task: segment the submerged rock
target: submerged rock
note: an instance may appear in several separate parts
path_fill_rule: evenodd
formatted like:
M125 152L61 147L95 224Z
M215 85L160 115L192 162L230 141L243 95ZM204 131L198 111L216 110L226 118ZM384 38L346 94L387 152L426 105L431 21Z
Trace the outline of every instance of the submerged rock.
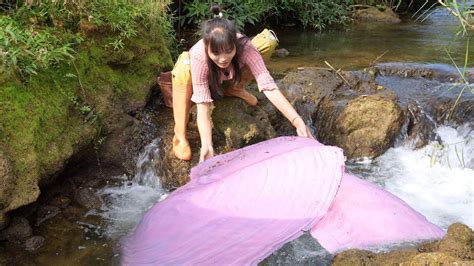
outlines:
M79 188L75 193L74 198L76 202L77 203L81 206L90 209L100 209L100 208L103 204L103 202L101 198L97 195L95 190L91 188Z
M7 240L10 242L19 244L24 242L26 239L32 235L32 229L27 219L23 217L17 217L13 218L11 223L8 227L8 228L0 232L0 240Z
M290 54L288 50L284 48L279 48L281 49L277 49L273 52L272 57L277 57L282 58L286 57Z
M35 226L39 226L42 223L54 217L61 212L60 208L55 206L51 206L45 205L47 206L41 206L36 213L36 221Z
M375 70L378 75L387 76L397 76L405 78L422 78L436 80L442 82L449 82L460 81L461 77L458 71L455 67L449 65L439 64L430 64L408 63L380 63L375 66ZM465 77L467 81L471 83L474 82L474 69L466 69L466 73Z
M24 246L25 246L25 250L30 251L35 251L42 247L44 245L45 239L44 237L40 236L34 236L26 240Z

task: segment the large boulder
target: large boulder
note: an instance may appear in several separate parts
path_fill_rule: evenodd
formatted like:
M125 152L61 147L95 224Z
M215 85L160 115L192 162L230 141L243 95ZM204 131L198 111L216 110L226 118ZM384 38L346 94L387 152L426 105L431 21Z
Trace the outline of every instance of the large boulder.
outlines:
M396 94L387 90L383 92L370 95L361 95L347 102L347 105L341 110L330 101L326 101L324 105L329 112L337 117L331 118L323 120L322 129L322 137L328 142L342 148L348 158L355 158L366 157L373 158L382 154L393 144L401 128L404 119L402 110L398 104Z
M300 71L289 73L280 83L283 92L297 109L302 116L312 123L316 131L316 136L318 140L326 144L335 145L343 148L348 158L370 157L372 158L380 155L393 144L402 126L404 119L402 110L398 103L398 98L393 92L376 84L374 72L368 71L338 72L313 68L306 68ZM277 124L284 119L277 113L269 115L273 124ZM286 132L293 130L287 121L282 123L287 127L277 127L278 134L282 129Z

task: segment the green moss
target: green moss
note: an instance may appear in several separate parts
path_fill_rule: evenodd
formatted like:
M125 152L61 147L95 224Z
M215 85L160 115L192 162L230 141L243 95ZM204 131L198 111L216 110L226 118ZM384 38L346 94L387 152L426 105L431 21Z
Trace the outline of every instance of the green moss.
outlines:
M39 192L37 185L40 182L48 182L50 177L63 169L65 162L75 153L92 143L98 129L102 127L101 121L106 121L115 115L125 112L121 105L125 102L139 102L143 105L151 83L159 71L172 68L171 56L161 39L150 41L145 33L142 39L134 40L127 53L134 60L120 65L110 63L110 58L114 52L106 50L103 42L97 39L84 42L73 63L61 65L30 77L27 83L10 81L0 84L0 147L11 159L14 165L18 183L7 211L35 200ZM94 123L85 120L86 115L81 107L88 106L98 118Z

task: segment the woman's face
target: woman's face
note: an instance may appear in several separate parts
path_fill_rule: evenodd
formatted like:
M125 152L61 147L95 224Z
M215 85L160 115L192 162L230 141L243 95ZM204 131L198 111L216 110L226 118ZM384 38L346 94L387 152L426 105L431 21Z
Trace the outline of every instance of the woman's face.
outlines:
M208 54L211 60L219 67L223 69L227 68L230 64L232 60L236 53L236 49L234 46L232 49L228 49L218 54L213 53L210 48L209 46L208 49Z

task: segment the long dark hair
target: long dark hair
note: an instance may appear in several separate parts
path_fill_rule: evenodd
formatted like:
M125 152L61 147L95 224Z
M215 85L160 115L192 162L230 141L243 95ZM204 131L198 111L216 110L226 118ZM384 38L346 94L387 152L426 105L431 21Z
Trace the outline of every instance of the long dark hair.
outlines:
M237 37L237 30L235 24L231 21L222 17L221 8L215 4L211 4L210 11L214 14L214 18L207 21L203 24L202 31L203 39L205 46L205 51L207 55L207 63L209 71L208 77L208 81L211 91L215 91L218 95L223 96L223 90L222 90L219 78L220 69L210 58L208 54L208 48L215 54L219 54L235 47L236 53L231 62L234 70L234 75L232 81L234 85L239 83L241 79L241 73L239 63L239 58L241 54L243 46L248 39L245 37L240 40Z

